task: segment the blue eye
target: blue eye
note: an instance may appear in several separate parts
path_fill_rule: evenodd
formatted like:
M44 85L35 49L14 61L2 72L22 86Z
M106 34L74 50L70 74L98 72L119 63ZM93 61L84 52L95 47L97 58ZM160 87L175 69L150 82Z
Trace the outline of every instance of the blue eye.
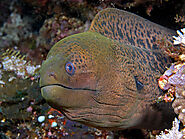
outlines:
M65 67L66 71L69 75L73 75L75 72L75 68L73 64L74 63L69 62L67 63L66 63Z

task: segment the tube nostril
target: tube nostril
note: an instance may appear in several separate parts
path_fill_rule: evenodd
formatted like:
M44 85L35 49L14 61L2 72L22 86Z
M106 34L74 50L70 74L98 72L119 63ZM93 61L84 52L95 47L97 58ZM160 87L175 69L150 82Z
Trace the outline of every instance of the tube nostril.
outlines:
M52 72L48 73L49 78L50 77L54 77L52 78L56 79L56 76L54 72Z

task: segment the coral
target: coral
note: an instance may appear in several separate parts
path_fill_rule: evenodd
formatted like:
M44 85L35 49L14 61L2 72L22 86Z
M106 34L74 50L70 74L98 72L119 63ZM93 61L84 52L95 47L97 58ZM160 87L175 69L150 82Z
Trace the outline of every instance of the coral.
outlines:
M44 46L51 46L58 41L63 38L70 35L82 32L84 32L86 28L83 22L76 18L71 18L64 16L61 12L61 14L55 16L49 19L45 20L45 21L42 27L39 32L40 34L40 35L37 39L37 46L41 45Z
M5 53L3 53L2 62L3 69L7 71L13 71L17 74L16 75L24 79L29 77L33 77L37 72L40 68L42 66L38 65L35 66L31 64L31 61L27 61L25 60L25 56L20 55L20 51L16 51L12 49L7 49Z
M169 90L173 85L173 87L177 87L185 85L185 72L184 74L185 67L185 63L184 62L180 63L171 65L169 69L164 72L166 73L162 74L164 75L160 77L158 83L159 81L159 84L160 88L164 90Z
M156 136L156 139L180 139L184 137L184 130L179 131L179 125L180 121L176 118L175 119L173 122L173 126L170 130L166 130L163 132L162 130L161 134Z
M176 17L173 19L177 20L175 22L183 25L180 26L184 26L185 24L185 16L183 14L183 16L176 14Z
M185 49L184 45L185 41L185 28L184 28L182 29L180 30L182 31L177 30L177 34L180 36L175 37L177 36L173 36L174 40L174 44L171 44L173 43L165 40L160 40L158 43L160 47L161 45L162 50L168 55L176 61L185 61Z
M181 44L183 46L185 46L185 28L184 28L182 29L180 30L182 31L177 30L177 34L180 35L178 37L174 36L173 35L174 41L174 45ZM181 34L181 32L182 32L182 33Z
M9 17L7 21L3 25L0 29L0 48L2 48L13 45L13 44L17 44L20 40L25 39L26 39L32 36L31 29L30 25L28 24L27 20L21 18L21 15L15 12L12 12Z
M43 101L43 99L39 91L38 84L38 82L29 80L25 80L17 78L11 81L8 81L10 77L15 77L15 74L5 71L3 71L3 75L2 80L6 83L3 85L1 85L0 90L0 107L2 111L3 117L8 120L20 120L24 119L28 120L33 115L29 112L27 112L27 108L31 105L34 111L37 109L38 110L43 108L46 106L38 104ZM34 102L34 106L30 103Z
M174 112L177 114L179 114L178 117L181 122L185 125L185 53L184 49L185 43L185 28L183 28L182 30L181 28L181 33L178 29L177 33L179 36L177 37L173 36L174 40L174 45L176 45L177 46L170 45L169 49L165 49L169 55L170 56L176 60L178 61L174 63L164 72L164 73L159 79L158 83L160 88L167 91L167 92L165 95L165 97L160 97L161 100L166 100L164 101L169 102L173 101L172 107L174 108ZM181 48L177 50L175 49L173 49L173 47L177 47Z
M182 9L181 7L180 10L177 14L176 12L176 16L174 17L175 21L178 25L180 25L181 28L185 26L185 2L184 2L180 5L182 5Z
M167 102L172 102L174 99L174 94L176 97L180 95L182 93L177 93L179 92L178 90L184 86L185 86L185 72L184 74L185 66L185 62L179 62L181 63L176 63L171 65L170 68L169 67L159 79L158 82L160 88L164 90L168 90L168 94L167 92L165 95L158 98L159 100L163 100Z

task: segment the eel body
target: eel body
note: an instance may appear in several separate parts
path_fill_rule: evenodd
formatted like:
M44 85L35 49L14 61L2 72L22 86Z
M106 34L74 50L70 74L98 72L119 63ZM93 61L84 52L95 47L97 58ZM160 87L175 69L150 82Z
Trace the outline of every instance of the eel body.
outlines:
M167 114L168 109L156 105L155 101L162 91L158 88L157 78L164 70L167 64L169 64L169 58L162 53L157 42L162 39L170 41L171 37L175 32L147 20L134 14L124 11L111 8L103 10L97 14L92 22L90 29L86 32L73 35L65 38L61 40L53 46L48 55L46 61L43 62L41 70L41 76L40 83L42 95L51 106L61 111L67 117L71 120L83 123L87 125L103 129L113 129L117 130L129 128L142 128L153 129L166 128L165 121L169 114Z

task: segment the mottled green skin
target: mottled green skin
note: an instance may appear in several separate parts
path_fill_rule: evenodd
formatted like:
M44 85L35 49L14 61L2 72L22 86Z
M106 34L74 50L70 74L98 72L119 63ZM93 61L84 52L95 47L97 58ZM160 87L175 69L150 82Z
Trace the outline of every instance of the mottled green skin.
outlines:
M99 128L114 129L123 129L136 127L139 128L158 129L160 125L164 120L164 113L154 107L156 98L161 94L161 92L158 87L157 78L163 70L168 60L158 49L155 45L155 49L151 43L143 45L134 46L127 36L122 42L118 32L116 36L112 35L117 33L116 29L108 31L115 33L103 33L103 30L111 28L103 25L99 18L101 17L106 20L110 27L110 22L107 16L103 17L107 12L119 20L121 20L120 16L125 17L126 15L130 15L130 21L136 18L141 25L149 24L151 26L151 30L160 30L163 35L157 35L157 33L151 31L150 34L159 39L166 38L171 34L171 31L144 19L133 14L115 9L105 9L97 15L92 23L90 30L86 32L70 36L61 40L53 46L48 55L47 60L42 64L40 84L42 87L41 91L43 96L51 106L63 112L69 119ZM73 76L66 73L65 66L67 62L73 63L75 67L75 72ZM115 24L122 21L112 20ZM146 35L142 39L149 39ZM156 50L152 52L152 47ZM125 31L129 29L132 27L128 27ZM115 14L119 12L119 16ZM136 24L137 20L133 23ZM109 12L112 11L112 15Z

